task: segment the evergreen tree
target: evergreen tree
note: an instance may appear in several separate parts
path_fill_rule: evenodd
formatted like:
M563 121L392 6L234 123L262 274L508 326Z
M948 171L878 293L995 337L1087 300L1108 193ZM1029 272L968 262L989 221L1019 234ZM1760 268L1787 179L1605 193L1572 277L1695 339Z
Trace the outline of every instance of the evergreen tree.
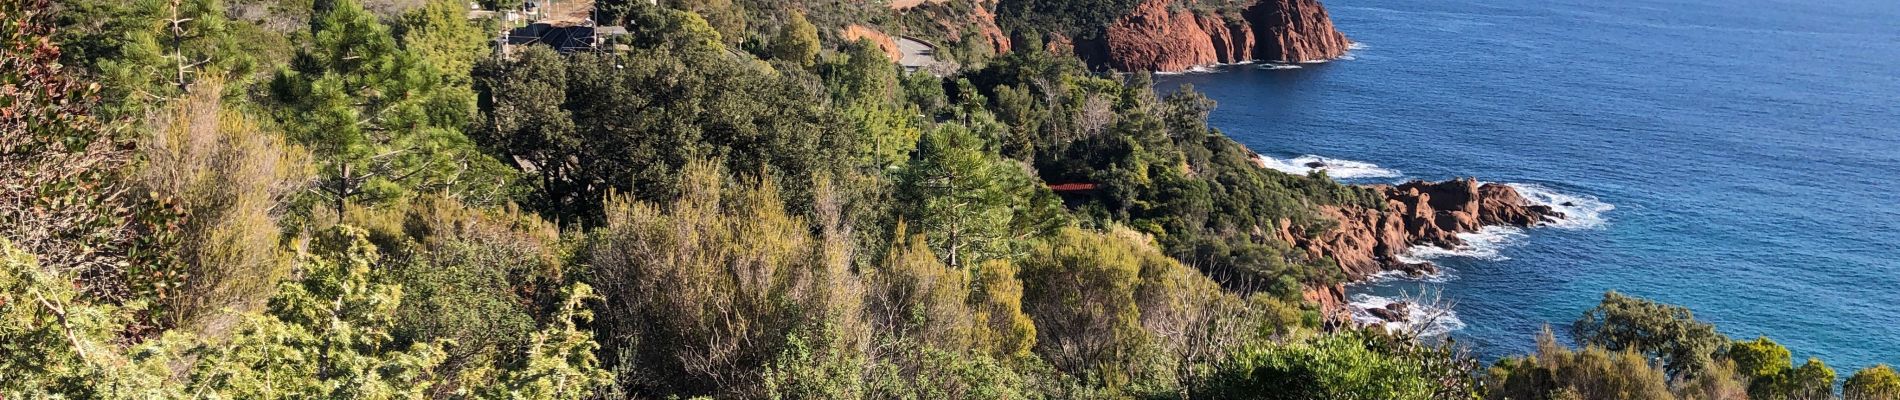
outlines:
M914 160L900 173L899 203L904 205L901 215L928 235L931 246L951 267L960 267L1007 253L1012 203L1020 200L1002 178L1008 172L1000 161L986 152L982 139L960 125L945 124L926 134L919 143Z
M428 0L424 6L403 15L398 26L401 45L406 52L415 54L441 74L441 80L448 86L465 88L470 84L471 73L476 63L490 54L489 42L492 38L481 27L469 20L466 1L454 0Z
M492 200L506 183L493 160L478 152L460 132L473 109L471 93L443 83L440 71L415 54L398 47L388 28L353 0L338 0L313 17L312 45L297 56L293 68L280 72L272 85L274 94L285 107L282 118L296 140L305 144L321 164L322 190L339 215L348 203L359 202L373 204L393 199L408 191L441 191L478 200Z
M126 399L183 397L176 389L165 384L169 374L168 363L176 351L176 340L155 340L125 349L114 342L125 318L118 308L90 305L74 289L70 280L45 272L32 255L14 247L10 241L0 238L0 398L81 398Z
M519 360L505 367L493 383L476 387L476 398L495 400L533 399L538 400L575 400L591 398L597 390L613 384L613 377L610 371L603 369L597 357L599 347L592 331L583 327L593 321L593 312L583 303L599 299L588 285L578 283L565 290L564 297L548 326L534 333Z
M780 27L779 33L772 45L772 58L782 60L800 66L810 66L816 61L816 57L821 46L816 27L808 21L803 13L793 11L784 25Z
M268 57L264 48L271 38L258 38L259 29L226 17L227 3L222 0L74 0L62 2L61 25L68 28L62 35L63 42L76 45L66 59L94 72L102 85L105 98L102 109L107 116L136 117L156 104L179 99L193 91L201 79L216 76L235 82L248 83ZM238 94L243 86L234 84L226 94Z
M401 287L380 282L375 270L382 257L362 229L340 226L324 233L299 265L304 277L297 281L284 283L270 303L268 313L254 317L235 333L228 345L207 349L190 375L195 390L208 390L236 398L267 399L322 398L419 398L439 378L429 374L444 358L443 343L418 343L399 349L392 336L393 318L401 300Z

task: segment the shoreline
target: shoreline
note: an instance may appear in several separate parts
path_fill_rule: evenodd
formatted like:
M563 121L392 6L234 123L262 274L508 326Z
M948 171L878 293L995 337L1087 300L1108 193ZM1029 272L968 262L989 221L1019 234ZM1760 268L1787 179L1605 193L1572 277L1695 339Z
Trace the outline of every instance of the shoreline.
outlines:
M1507 238L1532 228L1547 227L1589 228L1601 225L1600 213L1614 207L1590 199L1593 205L1580 204L1586 198L1561 194L1538 185L1484 182L1468 177L1440 181L1410 180L1400 184L1353 185L1381 192L1385 203L1382 209L1336 205L1318 206L1320 217L1338 222L1336 226L1326 232L1308 232L1286 220L1281 220L1277 238L1314 259L1331 259L1347 279L1328 286L1306 288L1304 298L1319 305L1327 326L1390 324L1415 325L1412 316L1431 308L1396 299L1375 309L1360 305L1348 293L1348 287L1394 279L1426 279L1443 273L1432 260L1440 257L1461 255L1478 256L1494 251ZM1335 164L1390 172L1385 177L1401 176L1397 172L1349 160L1332 160L1317 156L1303 156L1295 160L1313 158L1301 166L1321 171ZM1268 164L1269 157L1256 153L1252 156L1260 168L1292 173ZM1427 250L1441 254L1417 254Z

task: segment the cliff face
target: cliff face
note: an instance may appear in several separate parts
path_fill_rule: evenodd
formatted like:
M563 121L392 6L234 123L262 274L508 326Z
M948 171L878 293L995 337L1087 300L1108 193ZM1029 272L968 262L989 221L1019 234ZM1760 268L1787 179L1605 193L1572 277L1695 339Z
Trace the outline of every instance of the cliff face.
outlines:
M1287 62L1326 60L1344 55L1350 43L1333 25L1323 6L1316 0L1261 0L1248 6L1242 14L1243 20L1231 21L1219 14L1197 14L1168 0L1148 0L1141 3L1130 13L1109 26L1104 33L1102 43L1108 65L1126 71L1144 70L1170 72L1186 70L1194 66L1260 60Z
M1245 17L1257 32L1255 55L1260 59L1269 61L1294 62L1328 60L1343 56L1349 49L1350 41L1335 28L1329 14L1319 0L1262 0L1245 12Z
M1122 70L1159 70L1166 71L1183 70L1196 65L1211 63L1214 58L1214 47L1194 15L1187 13L1170 13L1168 1L1150 0L1139 5L1132 14L1125 16L1106 29L1105 39L1112 67Z
M892 38L876 29L862 25L853 24L845 27L840 34L841 38L849 42L853 42L861 40L870 40L895 63L903 58L903 53Z
M1384 271L1398 271L1410 273L1428 273L1436 269L1428 263L1405 263L1398 258L1405 250L1415 245L1431 245L1450 248L1465 244L1455 234L1477 231L1485 226L1498 225L1525 227L1564 217L1547 206L1531 205L1512 187L1500 184L1479 184L1474 178L1439 182L1413 182L1393 187L1381 187L1387 200L1385 210L1332 206L1321 207L1320 212L1340 224L1329 232L1309 233L1283 222L1279 235L1282 240L1317 257L1331 257L1350 280L1362 280Z

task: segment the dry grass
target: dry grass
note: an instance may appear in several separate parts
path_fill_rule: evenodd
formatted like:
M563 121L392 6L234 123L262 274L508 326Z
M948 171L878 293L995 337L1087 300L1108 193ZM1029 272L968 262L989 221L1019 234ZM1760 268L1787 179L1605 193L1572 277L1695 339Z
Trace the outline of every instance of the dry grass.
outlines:
M578 25L591 19L595 1L591 0L541 0L542 21L558 26L567 26Z

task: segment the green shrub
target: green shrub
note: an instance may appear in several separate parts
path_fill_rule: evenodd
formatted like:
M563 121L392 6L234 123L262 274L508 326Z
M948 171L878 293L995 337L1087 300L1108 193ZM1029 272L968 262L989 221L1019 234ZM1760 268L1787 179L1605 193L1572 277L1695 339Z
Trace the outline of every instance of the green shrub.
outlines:
M1194 398L1221 399L1279 399L1298 400L1309 399L1374 400L1432 399L1439 382L1431 378L1421 363L1381 351L1374 339L1355 333L1342 333L1288 343L1259 344L1241 350L1219 366L1208 384L1196 391Z

